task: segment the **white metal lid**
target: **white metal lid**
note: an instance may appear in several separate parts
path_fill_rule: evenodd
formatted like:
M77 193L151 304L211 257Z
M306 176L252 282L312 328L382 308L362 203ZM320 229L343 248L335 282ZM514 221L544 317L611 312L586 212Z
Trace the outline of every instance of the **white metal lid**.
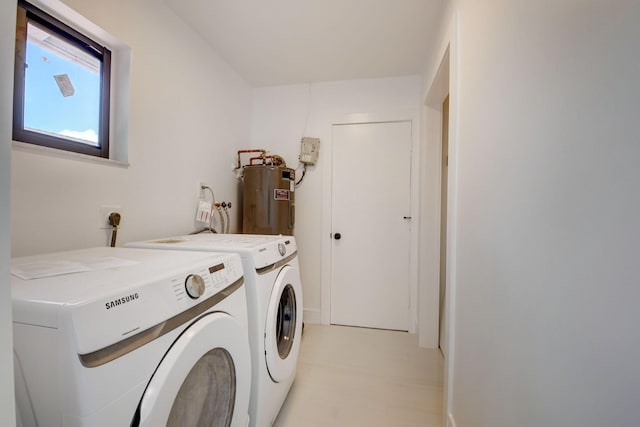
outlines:
M128 248L108 248L104 247L12 259L12 268L38 263L72 262L89 265L94 270L27 280L12 276L13 321L19 323L72 330L76 336L79 353L92 351L120 340L130 334L142 331L194 306L200 301L216 294L230 284L242 278L242 268L239 256L231 254L197 252L157 251ZM201 298L194 299L187 296L184 287L184 281L189 274L198 274L204 278L205 292ZM100 261L108 265L112 259L128 261L121 266L101 269Z
M227 234L201 233L193 235L178 236L147 241L128 243L124 246L130 247L196 251L231 252L240 254L241 257L250 259L255 269L259 269L275 263L294 254L298 250L294 236L271 235Z

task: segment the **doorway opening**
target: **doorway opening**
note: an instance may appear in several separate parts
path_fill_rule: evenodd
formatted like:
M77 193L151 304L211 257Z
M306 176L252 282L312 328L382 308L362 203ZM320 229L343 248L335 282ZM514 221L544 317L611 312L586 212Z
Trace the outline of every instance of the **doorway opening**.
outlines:
M421 216L421 259L425 263L420 272L423 278L420 311L420 346L441 349L444 360L444 426L456 426L450 409L453 398L456 321L457 172L458 98L459 94L457 50L458 19L456 13L445 32L439 56L440 60L435 66L433 77L425 95L424 110L425 154L421 161L424 174L422 195L424 212Z
M449 95L447 94L442 106L441 170L440 177L441 184L440 193L440 248L439 289L439 309L438 346L445 357L447 349L446 337L446 293L447 283L446 279L447 265L447 216L448 212L447 208L448 202L448 169L449 143L448 138L449 116Z

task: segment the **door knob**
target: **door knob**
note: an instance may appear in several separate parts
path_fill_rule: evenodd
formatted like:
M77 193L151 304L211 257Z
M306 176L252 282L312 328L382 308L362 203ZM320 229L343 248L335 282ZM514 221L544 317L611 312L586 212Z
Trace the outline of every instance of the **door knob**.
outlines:
M341 234L339 233L334 233L334 239L339 240L341 239Z

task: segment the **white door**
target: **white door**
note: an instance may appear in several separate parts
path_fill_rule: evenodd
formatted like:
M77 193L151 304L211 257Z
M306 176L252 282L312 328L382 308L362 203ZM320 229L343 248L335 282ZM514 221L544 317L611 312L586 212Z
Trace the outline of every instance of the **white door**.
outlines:
M332 219L331 323L336 324L399 330L409 330L409 267L410 245L410 193L411 121L361 124L333 125Z

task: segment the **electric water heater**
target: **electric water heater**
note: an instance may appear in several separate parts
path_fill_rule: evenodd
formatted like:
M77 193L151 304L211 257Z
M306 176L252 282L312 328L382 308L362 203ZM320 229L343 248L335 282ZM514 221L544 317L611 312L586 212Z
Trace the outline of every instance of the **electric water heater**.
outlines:
M294 198L295 180L295 170L286 167L268 164L245 166L243 172L243 233L252 234L293 235L295 218Z

